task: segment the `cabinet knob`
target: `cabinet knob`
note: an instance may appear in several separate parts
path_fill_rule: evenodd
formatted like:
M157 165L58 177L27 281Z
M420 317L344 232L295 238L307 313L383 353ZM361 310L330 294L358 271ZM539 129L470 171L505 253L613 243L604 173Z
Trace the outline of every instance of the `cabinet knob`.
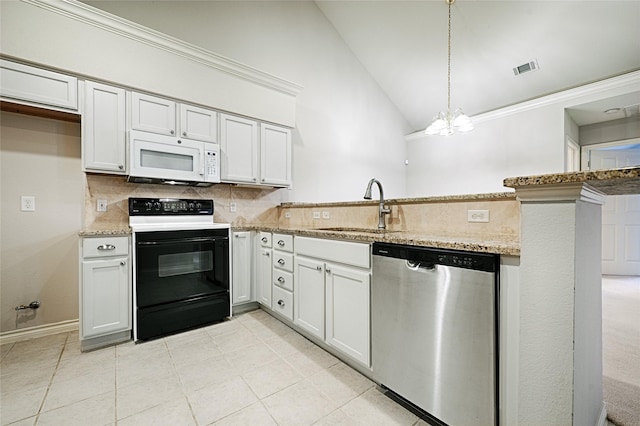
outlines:
M268 241L269 240L265 237L264 237L260 240L264 243L267 243Z
M331 272L332 271L328 268L325 270L327 274L330 274Z
M172 129L170 132L171 135L174 135L175 133L174 129L173 131Z
M279 263L277 264L284 265L285 263L284 258L283 260L282 258L277 261Z
M285 280L283 277L278 277L277 281L282 284L284 284Z
M264 181L267 179L263 178L261 180L262 182L266 182Z
M322 269L322 266L318 266L316 267L317 271L322 271L323 267Z
M281 245L281 247L285 245L285 242L283 240L279 240L277 243L280 247Z
M187 132L183 132L182 134L185 138L187 136Z
M122 169L123 171L124 167L123 165L119 165L118 167L121 171Z
M270 256L270 253L269 252L265 252L264 255L268 257Z
M284 307L285 306L285 302L281 299L280 300L279 299L277 303L280 307Z
M122 260L120 263L121 266L125 266L126 265L126 261Z

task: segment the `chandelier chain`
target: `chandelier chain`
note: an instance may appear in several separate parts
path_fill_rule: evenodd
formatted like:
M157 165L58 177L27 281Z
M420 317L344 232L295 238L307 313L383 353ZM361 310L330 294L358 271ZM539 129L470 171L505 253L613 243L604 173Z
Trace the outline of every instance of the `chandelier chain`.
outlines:
M448 99L447 104L447 111L451 111L451 6L454 1L447 1L448 5L448 61L447 84L447 95Z

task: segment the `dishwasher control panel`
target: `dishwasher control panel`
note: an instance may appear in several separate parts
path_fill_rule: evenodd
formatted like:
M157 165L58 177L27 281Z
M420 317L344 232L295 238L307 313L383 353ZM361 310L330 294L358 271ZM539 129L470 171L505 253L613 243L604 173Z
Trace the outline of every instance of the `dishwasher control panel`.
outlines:
M479 253L435 248L375 242L371 253L375 256L382 256L403 259L413 262L418 262L425 265L440 265L492 272L496 272L498 261L498 255L486 253Z

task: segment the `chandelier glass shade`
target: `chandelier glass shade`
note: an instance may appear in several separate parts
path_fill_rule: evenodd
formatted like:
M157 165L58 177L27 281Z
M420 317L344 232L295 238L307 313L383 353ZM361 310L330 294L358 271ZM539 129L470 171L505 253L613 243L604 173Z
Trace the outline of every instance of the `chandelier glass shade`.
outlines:
M425 134L430 135L436 135L447 136L457 132L468 132L474 129L471 119L459 108L452 112L451 109L451 6L456 0L445 0L448 6L448 63L447 86L447 107L446 111L440 111L433 119L432 123L425 130Z

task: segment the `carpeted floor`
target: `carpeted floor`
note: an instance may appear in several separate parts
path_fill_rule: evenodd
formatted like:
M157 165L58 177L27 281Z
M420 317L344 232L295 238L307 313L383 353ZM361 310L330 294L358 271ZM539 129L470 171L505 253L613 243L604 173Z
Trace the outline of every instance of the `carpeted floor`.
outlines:
M640 426L640 277L603 276L602 284L603 304L603 395L606 406L609 421L620 426Z

